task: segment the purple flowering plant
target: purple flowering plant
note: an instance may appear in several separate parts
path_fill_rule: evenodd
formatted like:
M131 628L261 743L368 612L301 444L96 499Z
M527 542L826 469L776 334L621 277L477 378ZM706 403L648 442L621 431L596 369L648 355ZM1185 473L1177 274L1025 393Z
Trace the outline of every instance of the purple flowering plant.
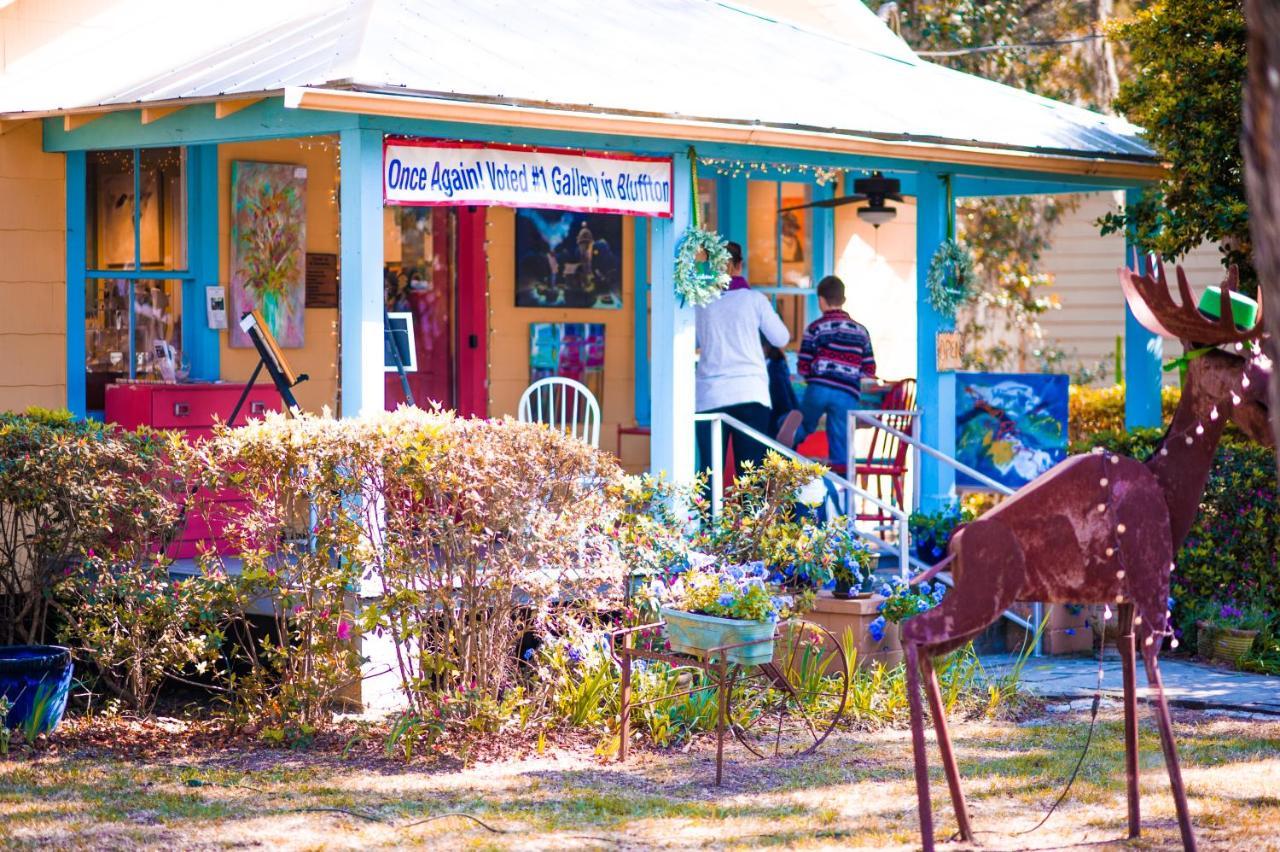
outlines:
M755 621L775 621L789 615L793 601L790 596L776 594L768 582L768 571L762 562L742 564L725 564L713 561L697 560L688 569L670 578L668 582L655 584L654 592L662 606L671 609L718 617Z
M878 606L879 616L869 625L868 630L874 641L878 642L882 641L888 623L899 623L915 615L927 611L941 602L946 592L946 587L940 582L930 583L924 582L912 587L902 578L895 578L882 584L876 593L885 598Z
M1253 604L1240 604L1235 601L1229 601L1218 606L1217 610L1209 620L1219 628L1242 630L1260 630L1267 626L1269 620L1265 610Z

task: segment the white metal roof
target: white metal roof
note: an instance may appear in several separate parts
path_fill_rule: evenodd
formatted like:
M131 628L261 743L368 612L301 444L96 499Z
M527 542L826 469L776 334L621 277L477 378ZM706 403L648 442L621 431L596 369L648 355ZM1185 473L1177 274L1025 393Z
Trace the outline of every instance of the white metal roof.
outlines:
M1107 158L1152 160L1153 153L1127 121L1070 106L923 61L914 55L857 0L808 0L808 14L767 17L788 7L779 0L742 0L738 5L710 0L225 0L215 4L185 0L118 0L87 27L70 28L41 48L8 62L0 79L0 113L47 112L283 91L294 86L326 87L571 110L667 117L846 133L879 138Z

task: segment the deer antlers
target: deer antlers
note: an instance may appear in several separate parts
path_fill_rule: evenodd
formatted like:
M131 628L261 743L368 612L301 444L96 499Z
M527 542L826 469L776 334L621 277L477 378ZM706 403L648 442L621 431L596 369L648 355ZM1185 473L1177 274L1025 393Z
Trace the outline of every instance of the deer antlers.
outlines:
M1231 265L1220 291L1220 314L1216 321L1200 313L1183 269L1175 266L1181 304L1175 303L1170 294L1162 261L1156 261L1156 277L1139 275L1127 268L1120 269L1120 281L1130 308L1140 324L1154 333L1205 346L1215 346L1252 339L1262 334L1261 310L1253 329L1239 330L1234 322L1231 298L1238 282L1238 269Z

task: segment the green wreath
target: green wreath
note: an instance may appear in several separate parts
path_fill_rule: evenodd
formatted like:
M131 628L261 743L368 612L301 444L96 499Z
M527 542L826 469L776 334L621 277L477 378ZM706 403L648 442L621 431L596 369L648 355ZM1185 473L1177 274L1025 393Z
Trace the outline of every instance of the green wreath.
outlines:
M674 288L683 305L698 307L709 305L716 300L730 283L728 268L731 259L724 238L717 233L694 226L685 231L677 250L674 277ZM699 260L699 254L705 254L705 260Z
M966 246L953 239L947 239L941 243L932 258L926 277L929 304L939 313L948 318L954 318L958 307L971 299L973 295L975 274L972 256Z

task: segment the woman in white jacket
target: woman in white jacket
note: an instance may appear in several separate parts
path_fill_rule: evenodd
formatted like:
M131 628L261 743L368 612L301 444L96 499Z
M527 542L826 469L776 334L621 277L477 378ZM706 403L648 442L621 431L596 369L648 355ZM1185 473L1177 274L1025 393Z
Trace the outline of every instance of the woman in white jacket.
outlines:
M700 352L696 380L696 408L699 413L724 413L762 433L768 434L771 420L771 405L768 374L761 339L778 348L786 347L791 334L764 294L753 291L742 274L743 259L741 245L731 241L727 246L731 259L729 270L732 277L727 291L711 304L696 310L696 333ZM763 459L765 447L756 440L737 433L733 439L735 470L741 475L744 462L750 461L758 465ZM697 436L701 464L709 467L711 454L710 428L708 423L698 423Z

